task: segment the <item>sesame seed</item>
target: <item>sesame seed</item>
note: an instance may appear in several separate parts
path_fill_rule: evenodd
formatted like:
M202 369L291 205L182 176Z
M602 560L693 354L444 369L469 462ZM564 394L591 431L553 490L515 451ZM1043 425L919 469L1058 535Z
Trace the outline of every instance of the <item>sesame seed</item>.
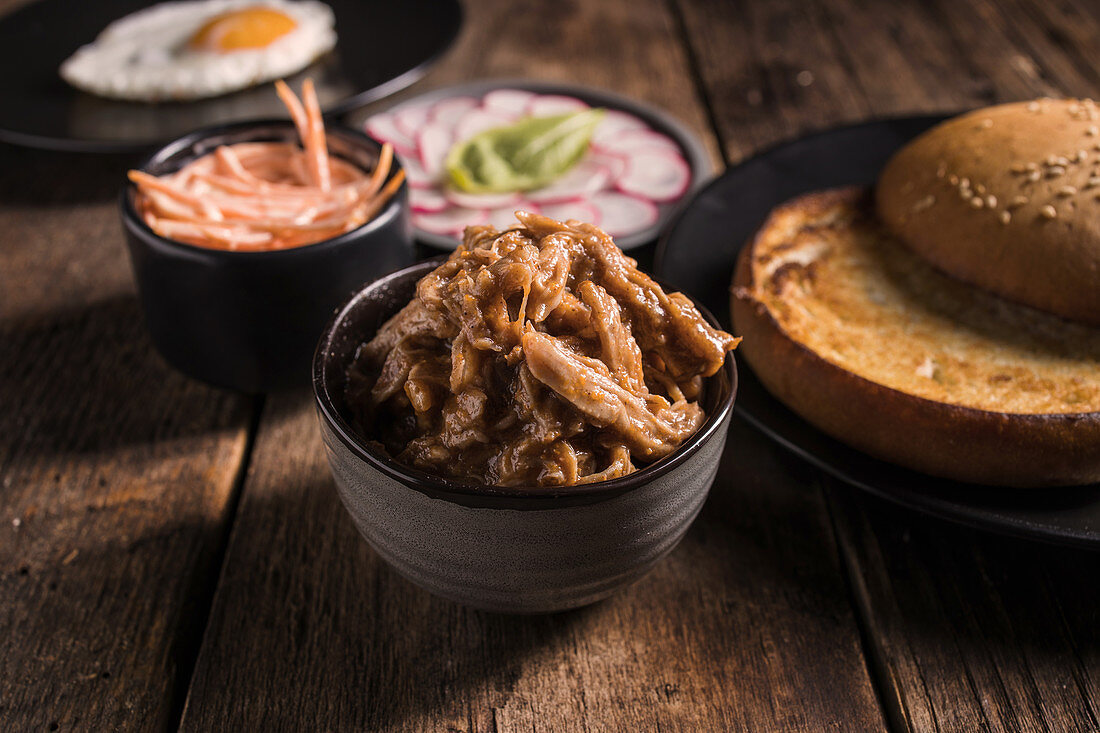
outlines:
M1073 103L1069 105L1068 109L1071 114L1075 114L1080 111L1080 105L1076 103Z
M1011 213L1008 211L1002 211L999 216L1001 223L1007 225L1011 220Z
M993 120L987 118L982 120L979 125L979 129L987 129L993 126Z
M1049 166L1053 166L1057 164L1058 157L1052 154L1047 157L1045 161L1045 165Z
M1086 130L1086 136L1097 136L1100 132L1100 127L1094 125L1090 125Z
M994 195L990 195L986 197L986 205L990 208L996 208L997 204L997 199Z
M951 174L948 179L949 183L953 186L957 185L959 183L959 179L957 175Z
M810 87L814 82L815 78L812 72L808 70L801 70L796 76L796 81L800 87Z
M12 519L11 523L14 528L18 528L21 526L22 522L23 521L19 518L17 517Z
M1036 182L1040 180L1041 176L1041 172L1037 170L1032 170L1028 176L1028 180L1032 182Z
M1025 165L1021 163L1015 163L1010 166L1010 171L1016 174L1023 173L1026 169Z
M986 190L983 184L977 184L975 189L978 194L980 195L984 195Z
M970 188L970 180L965 177L959 180L959 186L962 188Z
M935 196L931 195L928 195L916 202L911 208L912 213L917 213L931 207L935 202Z
M1058 195L1062 197L1066 197L1071 196L1077 193L1076 187L1069 185L1067 185L1058 190Z
M1081 163L1087 161L1088 157L1088 152L1085 150L1078 150L1076 157L1076 162Z
M959 193L961 199L965 201L970 199L973 195L969 189L960 189Z
M1100 186L1100 176L1093 176L1088 179L1086 184L1086 188L1092 188Z
M1056 164L1063 167L1068 166L1071 162L1065 157L1061 157L1056 158Z
M1037 112L1040 110L1040 106L1038 102L1034 101L1027 105L1026 109L1031 112Z
M984 205L982 198L976 196L971 198L969 202L971 206L976 209L981 209Z
M946 164L941 162L937 170L936 174L937 178L941 179L945 177L946 173Z
M1049 205L1045 205L1040 209L1040 213L1044 218L1049 219L1053 219L1057 217L1057 211L1053 206Z
M1027 204L1029 200L1026 196L1018 195L1007 205L1011 208L1015 208Z
M1038 164L1033 162L1031 162L1026 165L1026 170L1030 171L1034 171L1038 170Z
M1061 166L1055 166L1048 169L1047 174L1048 177L1057 177L1065 173L1065 168Z

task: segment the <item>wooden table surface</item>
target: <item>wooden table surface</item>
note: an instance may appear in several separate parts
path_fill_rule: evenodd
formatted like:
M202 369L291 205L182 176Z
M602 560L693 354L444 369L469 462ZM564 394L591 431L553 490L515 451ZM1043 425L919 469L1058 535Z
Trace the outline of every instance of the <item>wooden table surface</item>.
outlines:
M247 397L210 388L173 372L154 351L141 321L114 200L130 158L52 154L0 146L0 730L289 730L546 731L583 730L1097 731L1100 719L1100 555L994 537L905 513L835 484L735 418L724 459L738 479L719 482L685 541L643 581L591 608L545 617L507 617L470 610L430 596L397 576L361 540L334 492L308 393ZM521 76L598 85L654 104L676 115L704 140L717 164L733 164L780 140L869 117L959 109L1047 94L1100 96L1100 10L1094 0L937 0L903 5L869 0L477 0L469 0L462 35L433 71L404 95L471 78Z

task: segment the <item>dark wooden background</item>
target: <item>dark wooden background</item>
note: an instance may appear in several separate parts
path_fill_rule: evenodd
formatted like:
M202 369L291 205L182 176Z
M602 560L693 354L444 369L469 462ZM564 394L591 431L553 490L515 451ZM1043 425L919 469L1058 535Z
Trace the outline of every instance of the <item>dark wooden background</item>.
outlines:
M51 154L0 146L0 730L142 729L508 731L608 730L1097 731L1100 724L1100 561L1096 554L997 538L903 513L832 483L735 419L725 457L737 480L717 484L701 516L681 546L646 579L593 608L546 617L514 618L472 611L431 597L394 575L360 539L333 491L307 393L249 398L205 387L172 371L153 351L141 323L114 202L128 158ZM953 110L1040 95L1100 95L1100 9L1094 0L941 0L904 4L866 0L537 0L467 0L467 22L455 46L411 93L476 77L526 76L602 86L655 104L677 115L705 140L717 163L732 164L777 141L845 122L878 116Z

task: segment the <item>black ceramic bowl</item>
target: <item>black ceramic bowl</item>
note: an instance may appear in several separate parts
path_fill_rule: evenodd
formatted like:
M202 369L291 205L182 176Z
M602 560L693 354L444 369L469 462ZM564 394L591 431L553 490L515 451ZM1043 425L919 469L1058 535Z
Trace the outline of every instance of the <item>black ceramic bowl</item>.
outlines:
M535 613L556 611L592 603L639 578L676 546L698 513L715 478L731 418L737 381L734 357L729 353L721 370L708 380L702 404L707 414L703 425L671 455L622 478L571 487L493 487L432 475L394 461L353 429L345 396L345 374L357 347L414 295L416 282L439 263L426 261L377 281L356 294L337 314L322 337L314 359L313 380L322 435L339 494L361 533L376 551L401 574L433 593L465 604L501 612Z
M120 206L132 264L148 329L158 350L176 369L212 384L248 392L276 390L308 384L310 358L320 333L336 307L365 283L414 262L414 255L405 185L373 220L339 237L304 246L274 251L246 252L209 249L167 239L156 234L139 218L134 203L135 187L129 183L122 190ZM169 173L224 144L263 141L297 141L297 133L290 120L264 120L213 127L193 132L161 148L140 167L154 176ZM357 131L337 126L326 126L330 153L371 171L381 151L380 143ZM400 168L396 160L391 176Z

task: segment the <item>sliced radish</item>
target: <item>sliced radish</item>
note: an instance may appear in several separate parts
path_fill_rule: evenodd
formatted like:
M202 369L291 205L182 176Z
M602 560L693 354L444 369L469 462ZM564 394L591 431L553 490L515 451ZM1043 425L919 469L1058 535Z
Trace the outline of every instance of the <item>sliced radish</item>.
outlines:
M674 200L682 196L690 184L691 174L689 165L680 155L667 152L662 149L637 150L627 157L626 170L617 182L617 188L626 193L644 197L657 202L665 202Z
M658 210L655 204L648 200L622 193L610 191L604 191L593 195L588 202L595 208L600 218L600 226L605 232L613 237L631 234L654 225L658 219Z
M417 137L417 143L420 160L426 172L434 178L438 177L443 167L444 160L453 142L451 127L434 121L422 127Z
M392 114L396 128L411 139L415 139L420 128L428 122L431 105L422 103L416 104L407 104L394 110Z
M382 113L373 116L366 121L364 128L367 134L383 142L390 142L398 152L407 155L416 155L416 142L397 128L393 116L389 114Z
M565 114L576 112L589 108L588 104L576 98L558 95L538 95L529 102L525 111L528 116L541 117Z
M517 192L513 192L482 194L472 194L448 188L442 193L450 202L457 206L474 209L494 209L511 206L521 201L521 195Z
M479 106L479 101L471 97L452 97L441 101L432 106L430 113L430 121L453 128L464 115Z
M583 159L568 172L547 186L527 193L528 199L536 203L555 203L581 199L604 188L609 180L609 171L601 165L586 159Z
M440 212L448 208L452 204L439 191L433 188L416 188L410 187L409 192L409 200L410 206L413 211L420 212L433 213Z
M496 89L486 94L482 101L483 109L501 112L518 117L524 114L528 105L536 95L529 91L517 89Z
M461 233L466 226L485 224L489 212L482 210L468 209L461 207L451 207L441 212L435 213L413 212L412 219L414 226L429 233L445 235L455 235Z
M634 114L617 109L604 110L604 115L594 133L597 135L609 132L625 132L629 130L648 130L649 126L646 121Z
M591 204L585 201L572 201L563 203L549 204L542 207L542 214L552 219L560 221L565 221L573 219L599 226L600 222L600 212Z
M680 146L668 136L652 130L624 130L608 136L599 141L593 141L593 146L602 152L625 153L644 148L657 148L680 154Z
M464 141L483 131L512 124L517 118L513 115L498 111L482 109L478 108L468 112L455 124L454 137L456 141Z
M607 169L608 174L607 187L614 186L618 179L626 171L626 158L620 154L591 152L584 159Z
M414 152L413 156L407 156L400 153L400 160L405 172L407 181L410 187L415 188L431 188L437 185L437 178L429 174L424 168L420 162L418 157Z
M532 213L540 213L540 208L529 202L520 202L514 205L502 207L489 211L486 223L501 231L519 225L519 223L515 215L515 211L526 211Z

